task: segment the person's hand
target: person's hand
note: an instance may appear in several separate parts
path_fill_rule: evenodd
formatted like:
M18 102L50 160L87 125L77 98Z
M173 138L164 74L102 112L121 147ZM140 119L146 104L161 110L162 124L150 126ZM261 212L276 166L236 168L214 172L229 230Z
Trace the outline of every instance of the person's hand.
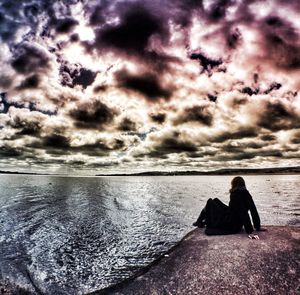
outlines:
M259 240L259 236L254 234L250 234L249 236L248 234L248 238L253 239Z

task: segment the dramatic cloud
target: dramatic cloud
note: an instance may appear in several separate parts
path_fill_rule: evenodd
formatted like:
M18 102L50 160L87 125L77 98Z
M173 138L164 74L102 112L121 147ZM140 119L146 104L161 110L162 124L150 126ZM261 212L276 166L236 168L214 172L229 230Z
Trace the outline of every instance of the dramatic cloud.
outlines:
M150 117L152 120L153 121L161 124L165 122L166 118L167 117L165 113L159 113L155 114L150 114Z
M56 30L56 32L61 33L70 33L78 23L79 22L74 19L70 18L67 18L63 19L58 19L55 24Z
M119 126L119 130L122 131L136 131L137 127L135 122L130 119L126 117L121 121L121 122Z
M242 167L287 166L299 163L300 133L300 22L300 5L298 0L235 1L231 0L130 0L120 1L96 0L90 1L68 0L61 1L35 0L15 2L4 0L0 2L0 162L3 169L44 171L82 171L88 173L151 170L205 170L226 167Z
M191 122L195 123L198 122L202 124L210 126L212 124L213 118L213 114L211 109L209 105L195 105L197 106L186 107L179 115L174 121L175 125Z
M99 128L106 124L112 123L114 117L118 114L117 110L109 107L105 104L98 100L92 100L80 104L75 107L77 108L72 109L69 114L72 119L74 119L76 127L81 128Z
M164 88L160 85L159 78L153 74L149 73L145 73L138 75L134 75L125 70L120 71L115 73L116 80L117 80L120 87L131 90L135 91L145 96L145 98L151 101L154 101L161 98L167 99L171 96L172 92L168 89Z
M97 31L95 43L96 47L106 47L116 49L129 55L132 54L136 54L143 55L149 46L150 38L158 34L162 39L167 33L166 28L165 28L161 18L159 18L140 4L129 5L129 7L124 5L119 6L125 10L122 14L119 23L115 25L106 25L104 28Z
M97 73L92 71L92 70L84 68L78 64L71 64L66 61L61 61L60 71L61 81L62 85L71 87L72 88L77 85L84 87L82 88L86 88L93 83L96 77Z
M201 65L203 69L202 72L206 72L210 74L211 74L214 69L215 68L219 68L220 65L222 65L223 61L219 59L218 60L209 58L205 56L201 53L194 53L190 55L190 58L193 60L199 60L200 64Z
M267 101L265 105L265 108L259 120L258 124L260 126L273 131L278 131L287 129L300 128L300 113L297 113L293 107L288 106L283 103L279 101L271 102Z
M14 57L11 63L11 65L18 73L27 74L46 68L49 66L49 58L46 51L43 49L34 46L28 43L24 43L17 47L16 51L14 53Z
M18 87L20 90L24 89L33 88L37 88L39 84L40 80L39 76L37 74L33 74L35 75L32 75L27 78L23 81L22 82Z

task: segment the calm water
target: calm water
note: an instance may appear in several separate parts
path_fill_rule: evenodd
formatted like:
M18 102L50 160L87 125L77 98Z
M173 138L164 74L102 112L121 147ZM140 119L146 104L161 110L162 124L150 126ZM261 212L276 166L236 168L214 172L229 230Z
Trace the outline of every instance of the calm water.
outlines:
M128 277L142 267L148 264L167 250L192 229L191 224L196 218L200 209L209 197L218 197L228 204L228 192L231 176L183 176L161 177L72 177L0 175L0 280L8 280L32 291L47 294L81 294L101 289ZM247 186L257 205L263 224L300 225L300 175L285 175L283 176L245 176Z

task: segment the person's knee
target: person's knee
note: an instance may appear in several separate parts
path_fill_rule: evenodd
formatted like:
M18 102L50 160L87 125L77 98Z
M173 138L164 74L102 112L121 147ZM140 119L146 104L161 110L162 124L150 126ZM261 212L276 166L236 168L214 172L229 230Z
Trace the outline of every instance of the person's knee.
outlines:
M211 204L213 201L212 197L211 199L210 197L207 201L207 205Z

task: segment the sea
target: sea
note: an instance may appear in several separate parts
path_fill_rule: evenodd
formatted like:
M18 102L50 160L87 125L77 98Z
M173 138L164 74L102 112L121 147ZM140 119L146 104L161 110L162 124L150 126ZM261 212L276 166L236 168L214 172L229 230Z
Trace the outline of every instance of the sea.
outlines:
M0 281L16 286L33 294L85 294L111 286L132 276L164 254L194 228L192 225L208 198L218 198L228 204L231 176L137 176L77 177L24 175L14 175L2 174L0 180ZM300 226L300 175L246 175L245 179L247 187L255 202L263 225L285 225Z

